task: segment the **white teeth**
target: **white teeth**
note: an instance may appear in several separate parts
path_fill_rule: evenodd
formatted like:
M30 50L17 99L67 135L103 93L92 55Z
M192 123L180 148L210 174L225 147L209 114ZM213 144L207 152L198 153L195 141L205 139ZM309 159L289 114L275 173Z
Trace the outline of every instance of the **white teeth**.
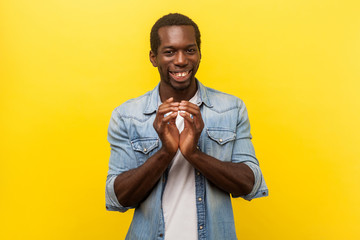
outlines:
M189 73L187 72L178 72L173 74L178 77L183 77L187 75Z

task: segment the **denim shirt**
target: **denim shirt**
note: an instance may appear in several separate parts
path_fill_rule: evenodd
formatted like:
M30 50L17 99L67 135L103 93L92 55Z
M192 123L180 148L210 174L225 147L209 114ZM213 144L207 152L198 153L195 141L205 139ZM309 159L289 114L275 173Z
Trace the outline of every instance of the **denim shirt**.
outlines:
M139 167L150 157L160 149L162 145L153 125L159 103L159 85L151 91L137 98L127 101L113 111L108 130L108 139L111 149L108 174L106 182L106 210L124 212L131 208L135 208L133 219L125 239L158 239L164 239L164 221L161 201L167 178L167 170L163 175L147 198L137 206L129 207L124 207L118 202L114 190L114 182L116 177L123 172ZM197 80L201 101L200 108L203 120L205 124L198 143L198 148L203 152L221 161L246 164L253 171L255 178L255 183L251 193L242 197L247 200L268 195L268 190L259 166L251 140L250 127L247 111L243 102L238 98L204 86ZM194 170L195 178L198 240L237 239L236 235L230 194L218 188L210 182L198 171Z

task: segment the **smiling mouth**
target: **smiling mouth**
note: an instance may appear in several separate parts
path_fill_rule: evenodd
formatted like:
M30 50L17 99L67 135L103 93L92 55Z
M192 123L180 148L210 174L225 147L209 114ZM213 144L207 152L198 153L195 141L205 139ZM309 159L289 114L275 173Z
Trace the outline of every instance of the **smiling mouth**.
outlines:
M169 71L170 76L175 80L178 81L182 81L187 80L190 76L192 72L192 70L188 71L176 72Z

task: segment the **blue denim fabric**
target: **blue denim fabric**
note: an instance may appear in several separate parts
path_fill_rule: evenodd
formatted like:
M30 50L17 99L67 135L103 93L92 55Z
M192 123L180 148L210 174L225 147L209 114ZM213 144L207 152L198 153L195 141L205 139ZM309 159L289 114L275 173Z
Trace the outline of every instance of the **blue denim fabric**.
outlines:
M247 164L254 171L255 181L253 189L250 194L241 197L247 200L267 196L268 190L257 161L251 140L250 127L247 111L243 102L239 98L205 87L197 80L198 88L200 92L201 103L200 108L205 125L198 143L201 151L222 161ZM114 180L121 173L140 166L161 147L161 142L153 127L153 123L159 103L159 84L155 89L138 98L129 100L114 110L110 122L108 132L108 140L111 146L111 154L109 164L109 169L106 184L106 210L125 212L130 207L124 207L119 204L114 191ZM198 223L198 240L237 239L235 231L233 212L229 193L224 192L208 181L205 177L195 170L196 200ZM164 239L164 223L161 200L167 177L166 171L149 196L138 206L134 206L135 210L132 222L128 231L126 239Z

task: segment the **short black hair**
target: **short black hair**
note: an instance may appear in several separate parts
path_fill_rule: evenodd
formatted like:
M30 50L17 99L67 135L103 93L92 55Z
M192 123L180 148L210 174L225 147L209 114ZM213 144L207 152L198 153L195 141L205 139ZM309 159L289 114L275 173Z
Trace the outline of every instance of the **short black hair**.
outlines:
M184 15L177 13L172 13L165 15L156 21L151 30L150 37L151 50L156 56L158 52L158 47L159 47L161 43L158 31L161 27L170 26L174 26L189 25L193 26L193 27L195 31L195 36L197 45L200 52L200 43L201 45L200 33L199 29L196 23L188 17Z

